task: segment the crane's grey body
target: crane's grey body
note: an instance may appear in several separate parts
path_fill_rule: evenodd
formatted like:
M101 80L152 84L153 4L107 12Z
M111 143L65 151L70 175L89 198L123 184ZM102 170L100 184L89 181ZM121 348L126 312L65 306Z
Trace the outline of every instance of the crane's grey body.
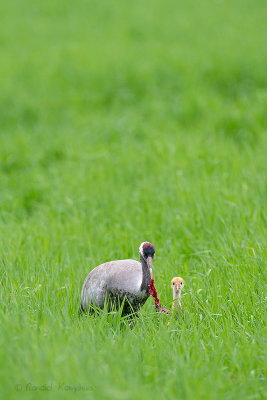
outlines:
M109 307L111 302L117 309L125 299L124 307L122 314L125 315L137 312L139 308L143 306L149 296L149 290L148 286L151 279L151 273L144 256L140 253L141 262L131 259L111 261L98 266L91 271L86 278L83 285L81 295L81 311L86 311L89 305L91 313L92 311L91 305L95 305L103 310L106 300Z

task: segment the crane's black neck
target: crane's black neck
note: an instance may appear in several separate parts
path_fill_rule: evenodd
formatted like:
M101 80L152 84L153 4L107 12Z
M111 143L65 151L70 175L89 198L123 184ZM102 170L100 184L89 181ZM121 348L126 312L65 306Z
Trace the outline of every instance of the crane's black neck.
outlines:
M142 276L141 291L145 290L148 294L149 290L148 285L149 285L151 278L150 270L143 256L140 255L140 259L142 267Z

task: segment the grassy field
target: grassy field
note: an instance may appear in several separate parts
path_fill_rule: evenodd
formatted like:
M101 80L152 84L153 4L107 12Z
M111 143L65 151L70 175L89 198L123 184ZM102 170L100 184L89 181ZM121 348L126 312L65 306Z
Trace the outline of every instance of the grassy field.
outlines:
M210 1L95 1L13 1L0 3L0 244L0 399L74 398L79 399L200 399L211 400L264 399L266 394L266 268L267 85L266 0ZM155 316L152 298L147 301L133 330L122 320L104 313L97 318L78 317L81 286L88 272L98 264L112 259L137 258L140 242L150 240L155 246L154 274L160 299L164 306L170 307L172 296L170 281L173 276L182 276L186 283L182 298L183 310L178 320L168 325L169 316Z

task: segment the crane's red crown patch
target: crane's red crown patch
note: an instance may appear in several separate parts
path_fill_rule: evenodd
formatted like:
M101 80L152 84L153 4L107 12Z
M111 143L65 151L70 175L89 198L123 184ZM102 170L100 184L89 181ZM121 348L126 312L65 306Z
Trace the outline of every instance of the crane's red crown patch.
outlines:
M148 242L143 245L143 249L148 248L146 247L150 247L154 248L153 244L152 244Z

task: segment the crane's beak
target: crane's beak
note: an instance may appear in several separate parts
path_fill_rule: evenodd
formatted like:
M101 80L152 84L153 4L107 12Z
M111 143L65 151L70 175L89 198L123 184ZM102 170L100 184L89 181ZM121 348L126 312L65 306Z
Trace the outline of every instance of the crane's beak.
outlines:
M147 259L147 264L150 269L152 269L152 264L153 258L150 256L148 256Z
M177 293L181 293L182 289L182 286L180 284L176 284L175 287L175 289Z

